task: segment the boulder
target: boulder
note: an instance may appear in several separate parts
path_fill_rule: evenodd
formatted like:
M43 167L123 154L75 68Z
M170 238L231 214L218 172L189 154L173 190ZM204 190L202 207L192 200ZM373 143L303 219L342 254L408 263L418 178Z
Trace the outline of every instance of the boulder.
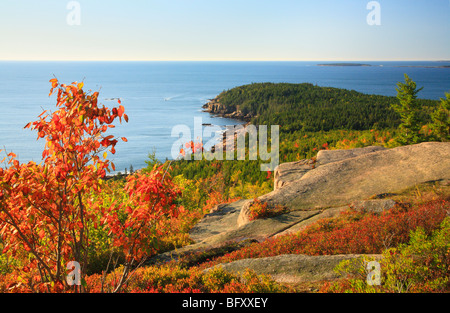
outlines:
M363 148L358 148L347 150L321 150L319 151L315 160L310 159L306 159L294 162L281 163L274 171L274 189L276 190L292 182L299 180L305 174L316 167L322 165L356 157L357 156L378 151L385 150L385 147L375 146L371 146Z
M305 174L311 170L315 168L315 161L307 159L306 160L302 160L294 162L283 163L276 167L274 171L274 191L294 181L298 180Z
M318 162L318 166L304 173L300 171L298 179L294 177L288 178L291 182L280 188L260 197L259 200L273 206L278 205L287 207L293 210L314 210L347 205L356 200L368 199L378 194L391 193L411 187L421 183L432 181L448 180L450 176L450 143L438 142L429 142L419 144L388 149L361 149L356 152L338 152L339 158L331 153L324 152ZM335 158L339 161L332 162Z

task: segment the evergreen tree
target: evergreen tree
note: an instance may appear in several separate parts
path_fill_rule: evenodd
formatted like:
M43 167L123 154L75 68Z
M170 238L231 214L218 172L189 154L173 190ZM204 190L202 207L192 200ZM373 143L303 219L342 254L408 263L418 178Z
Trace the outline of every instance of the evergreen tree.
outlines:
M446 99L441 98L440 106L431 114L432 122L431 127L433 136L436 140L443 141L450 141L450 93L446 93Z
M415 82L405 74L405 83L398 83L396 88L397 92L397 98L399 103L392 104L392 108L401 116L401 123L399 127L400 131L400 134L397 140L400 144L405 145L413 144L425 141L425 138L419 134L422 127L423 121L420 117L421 106L417 100L417 95L424 87L418 89Z

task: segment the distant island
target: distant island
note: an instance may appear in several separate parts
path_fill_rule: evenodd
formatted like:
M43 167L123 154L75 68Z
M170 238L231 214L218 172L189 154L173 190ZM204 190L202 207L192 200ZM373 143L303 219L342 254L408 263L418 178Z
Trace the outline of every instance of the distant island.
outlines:
M319 64L316 66L372 66L369 64L353 63L331 63L327 64Z
M324 64L317 64L317 66L332 66L339 67L337 66L356 67L369 67L374 66L369 64L355 63L326 63ZM393 67L399 67L418 68L450 68L450 65L434 65L436 66L430 65L398 65ZM445 61L441 61L439 62L443 62ZM381 66L383 65L379 65L377 66Z
M417 65L419 66L411 65L405 65L403 66L399 66L397 67L402 67L419 68L450 68L450 65L446 65L430 66L425 66Z

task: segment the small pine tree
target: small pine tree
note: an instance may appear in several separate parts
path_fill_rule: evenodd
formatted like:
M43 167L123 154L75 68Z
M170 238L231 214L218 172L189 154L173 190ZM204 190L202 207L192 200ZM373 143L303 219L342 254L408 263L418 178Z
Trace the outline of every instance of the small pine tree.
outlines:
M130 164L130 169L129 167L130 174L133 174L134 172L133 166Z
M144 170L143 168L143 172L148 172L152 171L155 165L161 165L161 162L157 159L156 154L156 149L153 149L153 152L148 154L148 160L147 160L144 162L148 165L147 166Z
M440 104L436 110L431 114L432 123L431 128L434 139L441 141L450 141L450 93L446 93L446 99L441 98Z
M405 83L398 83L396 88L397 92L397 98L399 102L390 106L400 115L401 119L400 130L400 134L397 139L398 142L403 145L415 144L427 140L420 133L423 122L421 119L419 114L421 110L420 104L416 101L418 92L420 92L424 87L417 89L416 83L405 74Z

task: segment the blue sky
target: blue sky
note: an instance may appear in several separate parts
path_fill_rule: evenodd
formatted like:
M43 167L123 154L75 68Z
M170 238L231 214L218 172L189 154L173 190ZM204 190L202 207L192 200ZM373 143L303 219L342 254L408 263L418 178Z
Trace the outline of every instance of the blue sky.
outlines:
M67 16L75 11L67 8L69 0L0 0L0 60L324 60L348 61L369 60L450 60L450 0L379 0L381 25L367 25L367 15L372 11L367 9L368 0L130 0L79 0L80 25L68 25Z

